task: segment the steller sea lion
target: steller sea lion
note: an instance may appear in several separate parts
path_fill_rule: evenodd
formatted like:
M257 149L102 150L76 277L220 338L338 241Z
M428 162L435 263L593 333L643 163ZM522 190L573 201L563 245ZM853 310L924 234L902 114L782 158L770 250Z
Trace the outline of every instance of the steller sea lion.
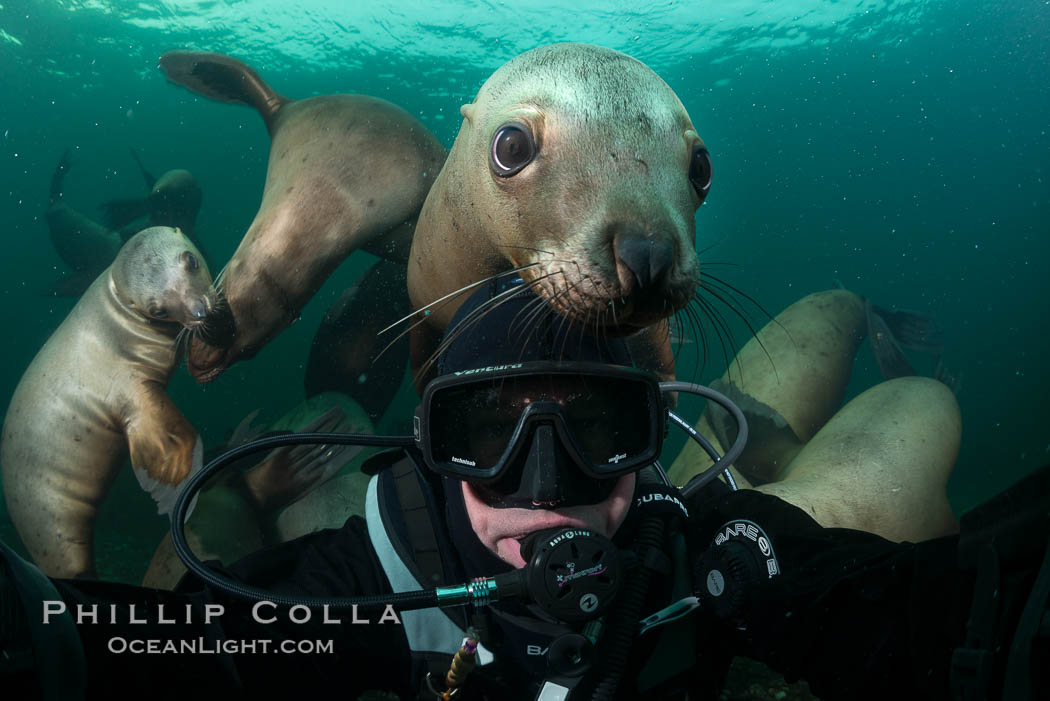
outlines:
M635 59L608 48L567 42L530 50L502 66L484 83L473 102L461 108L463 123L447 160L428 195L414 233L408 276L409 293L415 309L429 308L428 331L418 330L413 339L414 362L421 365L419 348L431 349L466 295L454 296L430 308L431 304L503 270L515 269L550 309L583 326L597 326L606 333L631 334L642 330L657 341L649 345L664 363L663 374L670 375L666 319L693 300L701 272L695 246L695 214L711 187L711 163L707 150L676 94L654 71Z
M73 271L51 285L45 293L54 296L80 296L113 260L122 244L146 226L166 226L178 228L203 252L203 248L195 233L196 221L201 202L201 189L193 175L185 170L171 170L156 180L143 166L136 153L132 151L150 191L148 197L131 200L116 200L102 203L106 221L104 225L75 210L66 203L63 196L64 179L71 165L71 151L66 149L52 177L46 218L53 246L60 257ZM147 216L146 224L137 221Z
M854 293L840 289L811 294L789 306L744 345L721 378L710 384L737 402L749 420L749 444L733 466L760 489L802 508L825 527L848 527L869 531L893 540L921 540L949 534L958 528L944 489L958 454L961 435L960 410L950 387L933 379L890 374L894 378L874 386L842 406L856 352L865 335L894 334L871 342L877 354L887 342L939 352L934 326L918 314L882 310L878 324L871 316L871 304ZM723 411L707 408L695 427L723 451L736 439L735 426ZM712 464L693 442L688 442L667 473L676 484L683 484ZM906 361L900 358L888 362L897 369Z
M231 362L253 356L263 345L298 318L301 309L340 262L355 249L362 248L396 260L406 260L413 225L432 182L447 152L425 126L402 109L381 99L360 95L329 95L293 101L274 92L253 69L228 56L207 52L171 51L161 57L160 66L171 81L213 99L250 105L259 111L271 136L271 150L261 205L243 240L217 281L230 305L226 324L233 327L232 342L206 337L194 339L188 357L188 369L199 382L213 381Z
M209 262L210 258L196 233L196 222L202 203L202 190L197 180L187 169L175 169L167 171L159 178L154 177L144 166L137 152L131 148L131 153L149 190L145 197L111 200L102 204L107 224L112 228L119 229L142 217L147 217L148 226L168 226L180 229L193 243Z
M11 518L33 559L51 577L94 577L93 518L125 458L129 456L135 476L158 503L161 514L171 510L179 483L201 465L202 449L197 433L165 393L178 359L176 336L185 329L202 329L217 299L206 264L190 241L176 229L154 226L135 235L122 247L111 265L99 276L37 354L17 386L6 415L0 446L4 494Z

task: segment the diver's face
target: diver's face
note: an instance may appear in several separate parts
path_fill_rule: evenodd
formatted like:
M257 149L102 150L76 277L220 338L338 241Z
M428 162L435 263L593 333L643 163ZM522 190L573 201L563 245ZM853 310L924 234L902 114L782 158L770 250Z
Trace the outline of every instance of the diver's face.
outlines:
M617 531L626 516L634 492L636 477L635 473L599 480L587 476L562 448L549 444L539 462L528 463L522 450L501 481L483 486L460 482L465 505L474 532L485 547L516 569L525 566L520 540L533 532L555 528L583 528L610 538ZM585 378L561 375L553 383L550 378L502 385L475 411L466 412L463 427L469 439L472 455L482 464L496 464L522 414L533 401L554 404L561 409L580 452L593 456L612 456L623 432L632 430L647 420L647 407L635 418L632 407L625 408L622 397L610 396L604 383L587 382Z

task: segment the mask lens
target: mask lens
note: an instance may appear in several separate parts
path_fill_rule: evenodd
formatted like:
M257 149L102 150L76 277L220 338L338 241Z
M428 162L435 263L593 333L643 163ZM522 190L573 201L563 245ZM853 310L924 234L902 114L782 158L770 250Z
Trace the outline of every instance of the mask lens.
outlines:
M583 458L598 472L614 472L625 462L629 462L650 451L654 443L653 398L646 383L628 378L603 377L571 378L576 390L568 395L563 410L567 425Z
M465 475L475 471L480 473L497 465L510 442L520 413L509 407L500 405L498 387L490 383L479 383L470 385L447 388L435 393L431 399L430 414L431 448L433 459Z
M582 459L596 471L614 473L626 463L648 453L659 441L653 437L657 424L653 413L663 408L653 406L654 398L648 382L628 377L550 373L500 377L441 389L432 394L430 408L430 444L433 460L465 478L491 479L498 476L491 471L502 463L512 446L521 416L531 405L542 402L531 415L538 419L550 413L560 414Z

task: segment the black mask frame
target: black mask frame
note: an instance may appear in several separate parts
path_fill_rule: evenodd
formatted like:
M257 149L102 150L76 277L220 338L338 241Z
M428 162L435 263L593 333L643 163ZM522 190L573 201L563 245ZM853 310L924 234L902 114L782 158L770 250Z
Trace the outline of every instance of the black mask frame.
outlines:
M560 445L579 469L590 478L605 480L638 471L658 459L665 435L667 408L658 382L652 375L634 368L597 363L536 361L462 371L435 379L425 389L414 419L414 439L425 463L435 473L477 484L493 484L505 476L507 470L522 459L521 453L530 451L532 433L546 425L551 425ZM455 428L449 418L448 397L455 393L468 398L472 392L481 393L513 383L535 378L546 380L555 387L559 381L589 384L615 394L613 410L630 405L637 413L630 426L634 444L621 453L615 452L603 462L591 455L573 429L574 420L565 409L553 401L543 400L531 403L522 409L511 432L505 437L506 446L501 456L492 463L479 465L466 450L454 457L444 446L463 438L459 436L435 436L434 431L447 434ZM468 410L482 412L486 409L479 405L471 405Z

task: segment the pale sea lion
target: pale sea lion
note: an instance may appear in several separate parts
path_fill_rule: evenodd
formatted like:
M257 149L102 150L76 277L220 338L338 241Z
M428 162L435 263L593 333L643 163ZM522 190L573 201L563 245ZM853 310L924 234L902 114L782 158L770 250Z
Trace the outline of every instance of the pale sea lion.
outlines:
M202 253L203 249L195 233L196 219L201 205L201 189L193 175L186 170L171 170L156 179L143 167L136 153L132 151L150 192L147 197L128 200L116 200L103 203L106 224L100 223L69 206L64 198L64 179L72 163L71 151L66 149L52 177L46 220L55 252L73 271L51 285L45 293L56 296L80 296L112 261L123 243L140 230L149 226L166 226L179 228Z
M629 334L642 330L652 338L651 352L660 355L667 375L670 351L665 319L687 305L697 289L700 271L695 245L695 214L711 186L711 164L707 149L674 91L650 68L623 53L597 46L569 43L544 46L522 54L498 69L482 86L473 103L461 107L463 122L451 152L424 204L412 242L407 289L417 310L500 271L515 268L551 309L584 326L600 327L607 333ZM429 309L429 339L413 338L415 362L420 365L418 347L430 349L467 295L459 295Z
M958 527L947 499L946 484L957 457L961 435L959 407L949 386L930 378L902 377L878 384L842 406L857 349L866 335L880 333L886 336L872 340L872 350L885 352L889 342L940 352L933 326L914 313L882 311L879 322L871 318L871 304L852 292L842 289L811 294L782 311L739 351L720 380L710 383L739 404L747 416L750 430L748 446L735 464L737 479L803 508L824 526L860 528L896 540L919 540L949 534ZM683 484L712 463L695 444L689 441L668 472L674 483ZM705 410L696 428L724 452L737 435L722 411ZM885 362L898 370L904 361L899 359ZM899 340L891 340L891 325Z
M293 101L276 93L248 66L228 56L206 52L175 51L164 54L159 61L169 80L211 98L250 105L259 111L271 136L271 151L260 209L221 277L219 285L229 302L231 324L236 324L231 342L196 340L191 346L188 362L191 373L200 382L211 381L235 360L250 357L298 317L301 309L333 270L351 252L361 247L388 258L406 260L414 220L445 157L445 149L422 123L394 104L365 95L329 95Z
M244 459L258 462L253 465L234 464L206 485L185 528L188 543L199 558L231 563L265 546L287 541L323 528L340 528L351 514L361 514L368 480L358 467L376 450L352 446L305 445L281 448ZM374 433L373 426L364 410L350 398L336 392L326 392L307 399L270 426L267 435L288 431L304 432ZM187 570L176 554L169 534L165 535L155 552L142 583L148 587L172 589ZM235 438L223 449L215 452L212 457L243 442ZM242 434L244 441L256 437Z
M216 300L209 271L192 243L176 229L156 226L136 234L120 250L112 264L100 275L34 358L15 391L6 415L0 448L4 493L9 513L34 561L49 575L59 577L94 577L93 536L94 517L121 465L129 455L135 475L165 513L173 506L177 486L201 464L202 448L196 432L167 395L166 387L178 361L176 334L203 326Z

